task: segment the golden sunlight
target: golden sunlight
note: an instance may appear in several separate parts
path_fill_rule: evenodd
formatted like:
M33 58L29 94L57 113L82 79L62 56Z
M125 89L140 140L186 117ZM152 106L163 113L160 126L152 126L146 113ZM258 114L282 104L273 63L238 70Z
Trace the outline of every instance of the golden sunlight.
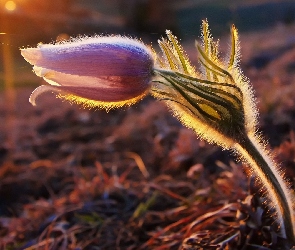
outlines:
M14 1L10 0L6 2L5 5L5 9L8 11L14 11L16 8L16 3Z

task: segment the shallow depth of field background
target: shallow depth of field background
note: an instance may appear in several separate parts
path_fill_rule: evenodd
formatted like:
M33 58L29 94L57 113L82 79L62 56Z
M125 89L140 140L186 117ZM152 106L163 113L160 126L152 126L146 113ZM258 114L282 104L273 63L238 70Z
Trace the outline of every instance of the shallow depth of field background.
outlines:
M166 110L165 106L149 97L133 107L115 111L86 110L55 98L53 94L48 93L37 99L37 107L31 106L28 101L31 91L44 82L32 73L32 67L20 55L20 48L37 46L38 43L49 43L79 36L118 34L139 38L158 52L157 40L164 36L168 28L179 38L192 62L198 67L197 54L194 44L195 40L199 40L201 21L207 18L214 38L219 40L223 57L230 42L229 37L231 24L235 24L240 33L242 52L242 69L252 83L260 112L260 127L290 178L294 178L295 152L295 2L291 0L143 0L0 0L0 249L19 249L23 246L37 246L38 242L47 242L48 249L55 244L46 240L66 234L63 230L76 229L82 230L69 240L72 245L88 247L99 246L103 249L135 249L148 240L151 234L147 233L162 224L158 221L149 220L148 228L143 226L138 236L129 227L124 232L128 218L141 217L134 214L140 203L154 197L161 197L148 208L160 211L178 206L180 198L192 195L198 188L203 190L197 195L205 205L203 213L222 203L245 198L247 191L247 182L241 166L239 172L231 170L234 157L214 146L199 141L192 131L185 128ZM87 205L100 206L95 202L109 200L121 206L109 214L86 210L81 214L79 209ZM233 172L241 178L219 176L223 171ZM55 217L75 210L79 211L68 217ZM50 222L55 229L56 234L48 233ZM234 178L226 184L219 179ZM89 236L89 229L97 233L95 237ZM160 188L162 181L166 183L165 192ZM219 185L234 185L223 190ZM181 192L174 196L166 190ZM209 193L208 189L212 183L217 183ZM98 227L104 241L99 241ZM98 226L97 221L105 222L104 226ZM117 212L124 208L123 217ZM133 232L128 237L122 233ZM198 178L192 177L194 170ZM171 182L178 186L170 187ZM110 233L106 237L104 230Z

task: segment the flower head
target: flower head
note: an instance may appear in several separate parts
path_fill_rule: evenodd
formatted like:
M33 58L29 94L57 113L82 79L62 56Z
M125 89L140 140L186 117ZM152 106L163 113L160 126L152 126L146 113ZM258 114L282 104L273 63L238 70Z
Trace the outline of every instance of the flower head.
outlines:
M150 86L154 61L152 53L141 41L119 36L98 37L82 38L66 42L54 44L42 44L35 48L30 48L22 49L21 53L26 60L34 66L34 72L45 80L50 85L43 85L35 89L30 98L30 102L34 105L37 97L42 93L49 91L57 92L58 96L83 105L89 107L109 108L118 107L132 104L140 99L147 93Z
M269 200L269 207L274 207L279 229L282 236L295 242L295 222L293 194L281 173L262 143L256 132L257 114L253 93L248 80L242 73L239 64L239 42L236 28L232 26L231 45L230 53L226 59L220 58L218 51L218 42L214 42L210 34L207 21L203 21L202 30L203 46L197 45L201 67L200 73L191 64L183 49L171 32L167 31L168 39L159 40L159 44L163 53L163 59L157 58L158 65L154 65L153 55L147 47L138 41L117 36L111 37L96 37L49 45L41 45L36 48L30 48L22 50L22 54L26 60L34 66L34 70L37 75L42 77L51 85L43 85L34 90L30 98L31 103L35 104L35 100L41 93L52 90L58 92L60 97L91 107L102 107L107 109L131 104L137 101L150 90L153 96L164 101L182 123L192 129L202 138L208 141L219 145L226 149L233 149L250 167L251 172L255 175L257 180L267 192L261 194ZM149 84L153 77L152 88Z

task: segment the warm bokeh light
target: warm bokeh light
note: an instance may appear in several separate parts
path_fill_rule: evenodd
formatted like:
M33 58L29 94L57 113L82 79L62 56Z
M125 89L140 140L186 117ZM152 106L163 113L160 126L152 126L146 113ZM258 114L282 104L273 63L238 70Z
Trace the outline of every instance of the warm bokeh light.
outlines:
M5 9L9 11L14 11L16 8L16 3L14 1L10 0L11 1L7 1L5 4Z
M71 39L70 38L70 36L68 34L64 33L60 33L56 38L56 42L60 42L63 41Z

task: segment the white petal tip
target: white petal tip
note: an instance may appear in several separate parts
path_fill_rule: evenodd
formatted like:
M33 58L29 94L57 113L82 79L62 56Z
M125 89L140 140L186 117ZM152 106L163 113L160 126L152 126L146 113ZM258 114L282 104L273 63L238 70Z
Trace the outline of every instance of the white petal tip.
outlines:
M36 48L28 48L26 49L21 49L21 54L27 62L28 62L33 65L35 65L38 60L39 60L41 56L41 52L40 49Z
M34 100L30 95L29 102L33 105L31 106L36 106L35 98Z
M29 102L34 106L36 106L36 101L37 97L38 97L42 94L49 91L54 92L59 92L59 89L57 87L46 85L42 85L38 87L32 92L32 93L29 98Z

